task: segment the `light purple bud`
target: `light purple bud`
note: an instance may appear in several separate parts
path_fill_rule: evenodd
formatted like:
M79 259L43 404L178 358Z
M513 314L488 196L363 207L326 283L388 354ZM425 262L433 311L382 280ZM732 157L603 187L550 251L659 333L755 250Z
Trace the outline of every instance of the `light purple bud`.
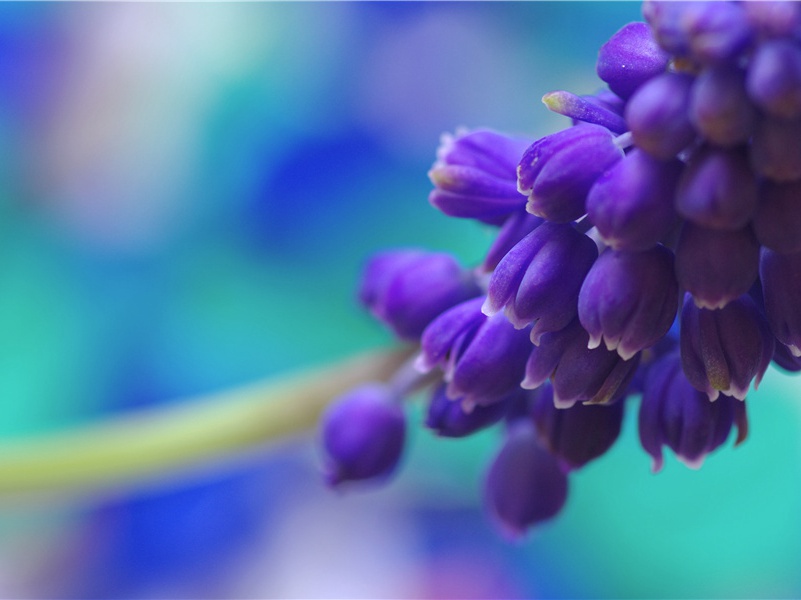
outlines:
M600 125L618 134L626 132L628 128L625 121L621 115L605 107L600 103L589 100L566 91L555 91L544 95L542 100L548 109L559 114L569 117L573 120Z
M700 226L717 229L737 230L746 226L753 216L757 207L757 186L756 177L749 167L747 155L744 148L727 150L705 147L694 153L683 172L676 194L676 209L680 215Z
M777 340L786 346L796 358L801 356L801 253L787 254L780 254L763 247L761 254L759 271L761 280L766 314L771 329Z
M501 227L482 264L481 269L487 273L493 271L506 254L520 241L544 222L544 220L523 210L519 210L509 216Z
M763 181L759 190L759 202L757 212L754 219L754 230L759 243L779 253L793 253L801 251L801 181L783 184Z
M576 314L578 293L583 280L598 255L597 246L592 240L569 225L546 222L529 234L507 253L497 266L490 279L487 300L483 308L486 314L493 315L504 309L509 320L517 327L524 327L536 320L531 339L536 343L542 333L561 330L572 321Z
M521 419L511 427L502 448L490 467L485 484L485 506L490 516L504 534L512 538L520 538L531 526L553 518L561 510L566 501L568 488L567 476L560 467L556 458L541 447L533 423Z
M668 54L660 48L651 34L651 30L646 23L634 22L621 27L600 49L596 69L598 76L609 85L610 89L622 98L627 99L646 81L666 70L669 58Z
M698 131L710 142L719 146L728 147L745 143L749 140L754 128L756 119L756 111L746 92L744 71L732 65L713 67L702 70L692 87L690 102L690 119Z
M663 465L662 445L666 445L674 451L679 459L691 468L700 468L705 457L726 441L734 423L739 428L735 446L745 440L748 427L744 403L728 396L722 396L715 402L710 402L706 394L694 389L683 373L678 353L671 353L661 358L649 369L639 413L639 436L643 447L653 458L653 472L659 472Z
M446 387L443 383L435 389L429 402L425 425L434 431L438 436L452 438L464 437L490 426L501 420L507 412L509 400L506 396L499 401L485 406L479 405L466 406L462 399L450 399L446 393Z
M756 173L776 182L787 182L801 180L801 123L801 119L786 120L768 116L762 116L757 122L751 144L749 148L751 165Z
M384 478L390 475L396 467L403 451L405 436L405 417L399 401L389 387L381 384L366 384L348 392L334 401L322 417L322 441L325 454L324 475L328 484L335 486L347 481Z
M680 286L691 293L695 302L698 307L712 309L721 308L731 301L747 292L758 276L759 260L759 245L750 226L734 231L708 229L686 222L683 227L676 250L676 275Z
M693 77L685 73L669 72L653 78L640 87L630 100L626 108L625 116L633 136L635 145L657 158L666 160L672 158L695 140L696 134L689 117L689 101Z
M665 238L678 222L674 206L675 190L684 165L676 159L667 161L657 160L644 151L634 149L622 160L600 177L590 191L587 200L587 209L590 220L596 227L604 243L618 250L640 251L649 249Z
M460 131L454 136L448 134L443 135L440 147L437 152L437 160L429 172L429 177L436 188L429 195L429 202L444 213L450 216L476 219L491 224L501 224L507 216L525 205L524 199L516 190L516 167L525 148L530 144L530 140L514 138L490 130L478 130L472 132Z
M585 213L586 196L591 186L602 173L623 157L623 151L615 144L612 132L598 125L582 124L542 138L527 149L518 166L518 190L528 197L527 210L531 213L553 222L566 223L579 218Z
M754 103L771 115L782 119L792 119L801 116L801 50L795 40L779 39L762 42L757 48L749 62L747 80L747 91Z
M427 325L441 313L461 302L480 295L481 291L470 273L460 267L454 258L447 254L408 249L383 252L373 257L366 266L359 291L359 298L375 317L387 325L401 338L414 340L418 339Z
M588 405L578 404L564 410L554 406L552 386L547 384L538 389L532 408L532 416L541 441L550 452L561 460L564 469L578 469L592 460L601 456L612 446L619 436L624 412L624 401L620 400L608 405Z
M578 302L578 314L582 325L589 335L589 348L597 348L603 340L607 350L614 350L625 360L632 358L636 353L653 345L668 332L675 318L678 307L678 285L674 272L674 260L672 252L663 246L658 246L645 252L619 252L609 249L602 253L591 269L582 286Z
M774 351L774 340L764 316L749 295L745 294L716 310L698 308L687 293L682 311L680 342L682 366L688 381L698 390L706 393L712 401L721 393L742 400L746 398L752 380L756 389L772 359Z

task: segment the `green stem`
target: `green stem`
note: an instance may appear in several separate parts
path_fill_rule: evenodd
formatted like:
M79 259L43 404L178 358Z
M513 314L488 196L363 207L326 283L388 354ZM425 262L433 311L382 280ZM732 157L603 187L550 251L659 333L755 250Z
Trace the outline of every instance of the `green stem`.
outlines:
M88 492L113 486L136 484L175 472L232 457L304 431L314 426L320 414L330 400L350 388L368 380L386 380L409 355L408 349L368 353L333 365L155 408L138 411L54 434L4 442L0 446L0 497L35 492Z

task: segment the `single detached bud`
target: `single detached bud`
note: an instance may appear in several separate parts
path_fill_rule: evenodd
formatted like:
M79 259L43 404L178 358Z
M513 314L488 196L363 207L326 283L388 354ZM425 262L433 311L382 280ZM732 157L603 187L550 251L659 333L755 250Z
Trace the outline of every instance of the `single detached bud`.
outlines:
M801 251L801 181L789 183L776 183L768 181L763 181L759 189L759 202L753 225L757 239L764 246L780 253L793 253Z
M502 532L511 538L519 538L532 526L555 517L565 504L568 488L567 476L560 467L556 458L540 445L533 423L527 420L518 420L509 429L506 440L491 465L486 479L484 497L487 511Z
M519 242L535 229L545 222L544 220L521 209L509 216L499 230L481 266L482 272L492 272L507 253Z
M359 298L375 317L387 325L401 338L417 341L427 325L439 314L459 303L479 295L481 291L471 274L461 268L453 257L445 253L437 253L411 249L381 252L370 260L365 269L359 292Z
M784 119L768 116L762 116L757 122L751 144L749 148L751 166L756 173L770 180L778 182L788 182L801 180L801 123L801 119Z
M725 442L734 423L739 430L735 444L739 444L746 438L748 426L744 402L723 395L715 402L710 402L706 394L695 389L684 375L678 353L671 353L661 358L649 368L639 412L639 436L643 447L653 458L653 472L659 472L663 465L662 445L666 445L674 451L679 459L691 468L700 468L705 457Z
M687 293L682 311L680 341L682 366L687 379L697 390L707 393L711 400L716 400L720 393L744 400L753 380L756 389L774 354L774 340L765 317L749 295L745 294L717 310L698 308Z
M600 49L596 69L598 76L609 85L610 89L622 98L627 99L644 83L653 77L662 73L666 70L670 56L656 43L647 24L640 22L633 22L624 26L611 37Z
M788 119L801 117L801 49L795 40L785 39L777 39L763 42L758 46L750 60L748 68L747 85L748 94L755 104L774 117Z
M672 252L663 246L658 246L643 252L619 252L609 249L602 253L590 270L581 288L578 303L578 314L582 325L589 335L589 348L597 348L603 341L608 350L614 350L625 360L632 358L635 354L653 345L668 332L675 318L678 307L678 285L674 272L674 260Z
M602 173L623 157L623 151L615 144L613 134L604 127L592 124L583 124L546 136L535 142L526 150L518 166L518 190L528 197L527 211L552 222L566 223L579 218L585 213L586 196L591 186Z
M752 134L756 119L756 110L746 93L745 82L745 71L731 64L719 67L710 67L701 72L692 86L690 101L690 119L700 134L716 146L729 147L746 143Z
M324 475L328 484L334 486L349 481L383 478L391 474L398 463L403 450L405 437L405 417L399 401L389 387L381 384L366 384L348 392L334 401L322 417L322 441L325 454L324 465Z
M531 393L519 388L497 402L484 406L480 405L466 406L462 399L450 399L446 393L446 386L442 384L435 389L429 403L426 418L425 425L441 437L456 438L464 437L497 423L504 417L511 401L510 396L519 393Z
M780 254L766 248L762 248L759 270L761 280L766 314L770 328L778 341L787 346L794 357L801 357L801 286L801 253Z

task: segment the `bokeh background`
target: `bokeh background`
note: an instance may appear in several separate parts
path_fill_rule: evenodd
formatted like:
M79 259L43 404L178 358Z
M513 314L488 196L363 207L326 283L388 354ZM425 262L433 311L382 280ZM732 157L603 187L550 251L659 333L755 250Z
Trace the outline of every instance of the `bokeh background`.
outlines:
M638 3L381 3L157 4L3 4L0 9L0 434L5 439L33 435L334 360L392 342L358 307L353 292L361 266L370 253L388 246L417 246L454 251L466 264L480 260L492 237L481 225L445 218L427 204L427 175L441 132L479 125L532 136L553 132L565 123L540 105L540 96L556 88L589 94L599 87L593 71L597 48L624 23L640 18ZM635 410L629 411L621 440L607 456L571 479L571 495L564 514L517 544L502 540L481 512L481 479L500 437L490 431L467 441L438 440L416 426L402 473L383 489L340 495L326 491L317 477L317 450L312 436L268 447L257 459L152 485L88 496L0 499L0 597L103 598L517 598L756 598L801 596L801 381L772 370L750 402L751 438L735 451L728 445L693 472L670 457L663 472L652 476L648 456L638 448Z

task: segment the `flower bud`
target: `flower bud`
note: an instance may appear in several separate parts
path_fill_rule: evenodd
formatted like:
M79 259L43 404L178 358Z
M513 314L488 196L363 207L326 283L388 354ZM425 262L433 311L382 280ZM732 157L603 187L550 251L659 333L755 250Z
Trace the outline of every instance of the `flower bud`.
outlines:
M784 119L792 119L801 117L801 50L795 40L784 39L766 40L759 44L749 62L747 80L748 94L755 104L772 116Z
M499 230L481 266L482 271L487 273L492 272L507 253L519 242L535 229L545 222L544 220L523 210L519 210L509 216Z
M770 180L778 182L788 182L801 180L801 133L801 119L782 119L763 115L757 122L751 144L749 148L751 166L756 173Z
M566 91L555 91L544 95L542 101L549 110L568 117L576 121L595 124L602 126L613 132L620 134L624 133L628 128L622 116L599 103Z
M780 253L793 253L801 251L801 181L786 183L776 183L764 180L759 190L759 202L753 225L756 236L759 242L766 247Z
M801 30L801 7L795 2L789 2L785 0L764 0L757 2L746 2L742 4L751 27L765 37L783 37L795 35Z
M509 400L506 396L497 402L487 405L480 405L466 406L460 398L452 399L447 396L444 384L437 387L433 393L429 403L425 422L426 426L436 432L441 437L455 438L464 437L490 426L501 420L507 412ZM526 393L526 390L519 389L514 391L510 395L520 392Z
M692 87L689 110L691 120L696 129L708 140L717 146L726 147L747 143L754 129L756 118L756 111L746 92L744 71L732 65L719 67L711 67L703 70L697 78Z
M668 54L656 43L647 24L640 22L633 22L624 26L611 37L600 49L596 69L598 76L609 85L610 90L626 100L645 82L666 70L669 58Z
M765 311L770 328L778 341L787 346L794 357L801 357L801 286L801 253L780 254L766 248L762 248L759 268L765 307Z

